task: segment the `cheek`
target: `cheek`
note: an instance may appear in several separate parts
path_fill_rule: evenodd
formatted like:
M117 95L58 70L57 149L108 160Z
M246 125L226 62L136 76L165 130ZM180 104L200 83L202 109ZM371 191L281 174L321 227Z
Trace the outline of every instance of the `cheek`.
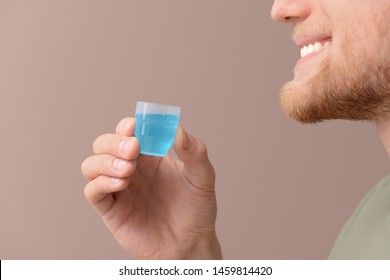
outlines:
M379 40L379 36L375 33L376 29L370 23L363 26L358 24L355 20L349 21L344 20L344 23L340 23L335 29L333 35L333 39L331 53L331 61L341 67L357 63L359 59L374 58L380 45Z
M337 51L345 56L352 57L357 59L363 56L364 58L371 59L376 59L383 49L390 36L390 18L388 15L390 11L389 5L374 5L368 1L362 1L356 1L356 5L351 5L351 9L348 13L348 15L334 17L334 42L337 47Z

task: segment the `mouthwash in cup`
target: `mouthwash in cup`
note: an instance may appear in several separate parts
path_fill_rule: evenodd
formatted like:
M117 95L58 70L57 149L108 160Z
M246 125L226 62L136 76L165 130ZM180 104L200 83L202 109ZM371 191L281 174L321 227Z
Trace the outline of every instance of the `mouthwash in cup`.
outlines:
M138 101L136 105L136 111L135 116L136 120L135 135L140 144L141 148L140 154L156 156L164 157L174 142L177 128L179 122L181 107L155 103L143 102Z

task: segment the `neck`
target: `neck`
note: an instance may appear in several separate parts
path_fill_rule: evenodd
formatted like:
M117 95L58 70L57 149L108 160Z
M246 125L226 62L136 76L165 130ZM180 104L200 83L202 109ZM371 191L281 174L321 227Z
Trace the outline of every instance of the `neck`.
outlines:
M385 121L378 124L378 128L381 140L384 147L387 152L387 153L390 158L390 121Z

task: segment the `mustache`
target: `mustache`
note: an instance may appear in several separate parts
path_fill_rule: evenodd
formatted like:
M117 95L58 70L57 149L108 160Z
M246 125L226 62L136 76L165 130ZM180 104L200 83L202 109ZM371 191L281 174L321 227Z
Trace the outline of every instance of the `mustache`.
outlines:
M331 29L328 24L321 22L315 21L317 22L311 23L309 22L299 23L295 25L293 30L291 34L291 38L293 39L298 37L314 35L320 35L318 34L325 35L331 37L332 33Z

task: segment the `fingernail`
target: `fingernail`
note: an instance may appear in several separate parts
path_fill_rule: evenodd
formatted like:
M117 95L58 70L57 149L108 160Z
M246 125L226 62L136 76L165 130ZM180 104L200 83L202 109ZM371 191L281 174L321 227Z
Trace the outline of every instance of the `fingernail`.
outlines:
M125 140L122 140L119 146L119 151L123 154L127 154L128 150L129 151L131 144L131 140L127 139L123 139Z
M184 149L189 150L191 147L191 140L189 134L187 134L183 129L184 134L185 134Z
M111 178L111 184L116 185L120 183L120 179L118 178Z
M128 162L125 160L120 159L116 159L114 162L114 169L117 169L115 170L120 171L124 169Z

